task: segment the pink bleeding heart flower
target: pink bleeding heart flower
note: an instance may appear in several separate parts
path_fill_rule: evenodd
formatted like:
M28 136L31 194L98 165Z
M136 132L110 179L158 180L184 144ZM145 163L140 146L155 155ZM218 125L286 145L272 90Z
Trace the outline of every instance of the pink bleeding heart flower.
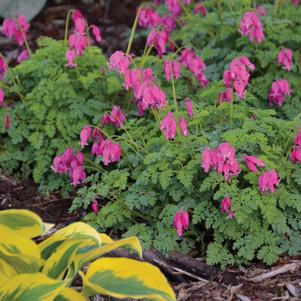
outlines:
M19 64L24 61L28 59L29 57L28 51L26 50L24 50L24 52L23 50L17 58L17 61Z
M268 97L270 106L271 105L275 105L279 107L281 107L285 98L286 97L291 95L291 92L288 81L283 79L279 79L281 80L276 80L276 81L272 83L271 89Z
M202 162L201 165L205 172L208 173L211 167L213 170L217 169L218 161L217 154L217 150L215 149L204 149L202 153L201 162Z
M167 32L165 31L159 31L155 29L153 29L149 34L146 44L149 48L151 45L157 50L159 57L162 57L163 54L166 53L166 46L168 42L169 38L169 36Z
M278 54L278 64L283 66L283 69L288 71L292 71L291 70L293 66L293 54L292 50L287 48L284 48L280 50Z
M257 166L258 167L265 167L265 163L261 160L260 160L253 156L245 156L243 159L247 167L250 171L254 173L258 172Z
M210 168L214 170L223 175L226 181L228 180L230 176L235 176L239 175L240 171L239 165L237 161L235 153L235 149L228 143L221 143L217 148L211 149L207 149L203 150L202 155L202 167L205 172L209 172Z
M179 62L175 61L167 61L166 59L163 63L163 65L165 73L166 79L167 81L171 81L173 79L171 78L176 79L180 78L181 74L180 73L181 64Z
M179 3L179 0L165 0L165 4L169 11L173 16L179 16L177 15L181 14L181 7Z
M97 200L93 200L92 203L91 207L94 214L97 216L99 212L99 206Z
M3 90L1 88L0 90L0 106L3 106L5 94Z
M183 229L186 230L190 229L189 228L189 215L187 211L177 211L174 217L173 224L174 228L178 231L177 232L178 237L182 237L183 233Z
M75 9L72 14L72 20L75 26L75 30L77 33L84 34L86 29L87 23L85 19L82 15L79 10Z
M165 16L161 18L160 26L161 24L165 32L167 32L169 35L176 27L176 18L172 16Z
M197 56L193 50L185 49L184 48L181 54L181 62L187 69L191 71L196 78L198 80L201 87L205 87L208 85L208 81L206 77L204 71L205 73L206 66L201 57Z
M231 103L233 99L233 97L232 88L226 88L226 91L219 94L219 95L218 99L220 103L225 102Z
M292 151L291 152L290 157L293 164L300 163L301 163L301 148L298 146L294 146Z
M4 121L4 125L6 129L9 129L10 125L10 121L8 112L6 112L5 115Z
M147 8L143 8L140 12L138 22L139 26L146 28L152 28L160 24L161 20L161 18L159 14L154 10L148 7Z
M97 26L93 25L89 26L91 27L93 35L94 35L95 39L97 42L101 42L102 38L100 30Z
M167 114L162 121L160 125L160 129L162 133L163 133L167 140L172 140L175 138L176 134L176 127L177 127L175 118L174 117L172 112L168 112Z
M2 80L7 70L7 65L3 57L1 55L0 58L0 80Z
M108 139L107 140L103 140L100 145L99 152L102 156L104 165L107 166L109 163L116 162L120 161L120 157L121 153L120 145L118 143L114 144L112 140Z
M256 8L256 12L258 16L266 16L267 14L265 9L264 6L260 5L259 4Z
M74 61L76 58L76 52L73 50L68 50L65 55L68 62L65 66L71 68L72 68L76 67L76 63L75 65Z
M249 81L250 75L250 71L255 71L255 65L251 63L247 57L243 56L233 59L229 66L229 70L224 71L224 83L226 88L232 88L232 85L239 98L242 99L245 97L245 91ZM226 94L221 94L220 99L223 100L230 99L230 90L226 90ZM231 97L232 99L232 94Z
M262 25L258 16L253 12L246 12L243 16L241 20L240 27L240 33L244 36L248 36L251 43L252 43L256 40L257 43L262 43L265 39L263 31Z
M72 148L68 148L66 151L59 156L55 157L53 161L52 168L56 173L58 173L62 174L67 172L72 160L73 152Z
M81 56L83 53L87 45L87 39L85 35L80 33L75 32L75 33L69 35L69 44L70 50L74 50L77 56Z
M230 198L228 197L227 197L223 199L221 203L221 210L220 208L221 213L225 213L227 214L227 218L230 219L234 218L234 213L235 212L231 211L231 207L232 203Z
M87 142L90 137L92 132L92 128L88 126L86 126L81 130L80 135L80 143L82 148L83 148L87 145L89 144Z
M189 133L186 120L184 119L186 118L180 118L179 122L179 126L181 130L182 135L186 137L190 134Z
M193 112L193 106L191 101L189 97L186 97L185 100L185 105L188 115L190 118L193 117L194 113Z
M29 30L29 25L27 21L25 16L21 15L15 19L5 19L2 26L2 33L7 37L15 39L19 46L23 46L24 42L24 38L26 38L28 30Z
M300 0L291 0L292 4L296 6L298 6L300 4Z
M207 12L206 7L201 4L202 3L197 3L194 8L193 13L196 14L200 14L204 17L206 16Z
M123 52L121 51L117 51L111 55L109 62L109 67L111 71L114 70L121 74L125 74L129 68L131 62L130 58Z
M272 193L276 192L275 191L275 187L278 187L280 182L278 176L277 172L274 170L270 171L268 171L259 176L258 181L259 188L262 193L270 191Z
M110 117L110 121L112 125L118 127L122 127L126 121L126 119L125 115L121 109L120 106L113 106L112 113L111 111Z

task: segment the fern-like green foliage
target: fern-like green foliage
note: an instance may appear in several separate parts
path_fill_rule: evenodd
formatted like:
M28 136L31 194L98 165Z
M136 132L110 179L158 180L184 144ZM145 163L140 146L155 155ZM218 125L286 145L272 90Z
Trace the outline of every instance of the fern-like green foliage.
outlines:
M218 1L201 1L208 11L206 17L192 13L193 3L178 19L178 27L171 35L171 39L180 47L192 48L207 63L206 75L210 81L208 87L202 89L192 74L184 68L181 69L181 78L175 81L175 92L164 76L162 61L166 59L178 59L179 52L167 54L162 58L150 55L132 58L132 68L151 67L157 84L166 94L168 103L165 110L148 111L143 117L138 116L132 92L123 92L121 75L107 71L105 59L97 48L89 47L83 56L79 58L75 69L66 69L64 55L66 49L63 43L48 39L41 41L41 47L31 59L14 68L13 72L21 83L16 87L12 85L11 95L24 94L23 102L16 102L11 113L12 125L8 133L1 129L3 141L0 162L6 172L30 175L46 189L58 189L65 178L52 174L50 168L52 158L70 146L77 148L79 143L78 134L82 127L91 123L98 126L101 113L116 104L120 104L128 117L124 127L116 128L108 126L101 131L121 145L121 160L108 166L103 165L100 157L96 158L91 155L90 145L83 150L87 159L86 171L88 175L85 184L78 189L71 211L81 208L88 209L91 202L96 198L101 206L98 215L89 212L84 219L102 231L109 230L123 232L125 236L137 235L147 248L155 248L165 253L175 250L186 252L195 249L206 255L208 263L222 265L243 264L256 259L272 265L282 253L295 254L301 251L301 187L300 164L293 164L289 157L297 130L301 127L300 117L301 103L300 20L301 6L296 7L286 1L276 1L275 6L268 1L263 1L268 16L261 18L266 39L261 45L251 44L247 38L241 36L238 30L243 12L253 10L251 0L222 0ZM234 98L234 103L218 103L218 95L224 88L222 77L230 62L238 56L247 56L256 68L250 79L245 99ZM214 171L205 173L199 164L203 149L216 147L222 142L229 142L235 149L241 172L238 176L225 181L223 176ZM173 111L175 118L185 117L188 122L189 135L185 138L178 133L173 141L167 141L160 131L160 123L168 111ZM291 97L286 98L281 108L269 107L268 94L273 81L280 78L288 79L292 90ZM274 193L261 193L258 188L258 176L266 170L276 170L280 178L280 184ZM191 220L189 229L180 239L172 225L175 213L180 210L188 211ZM277 54L281 47L291 48L294 53L294 66L290 73L277 64ZM266 166L257 173L251 173L242 161L245 155L252 155L264 161ZM221 212L221 199L230 196L235 217L231 219ZM187 95L193 100L194 118L188 118L183 100ZM166 7L159 7L160 12L166 11Z
M32 176L35 182L40 184L41 191L52 191L64 187L64 193L71 189L65 178L55 176L51 170L52 159L55 155L61 152L68 146L79 148L78 140L79 132L84 125L98 122L102 112L110 108L110 99L121 91L121 81L112 75L107 75L107 62L99 48L89 47L83 56L77 59L78 68L74 69L66 68L65 52L67 48L62 41L56 41L49 38L43 38L39 43L39 49L32 55L31 59L26 61L11 70L17 81L15 85L11 83L11 78L7 76L7 83L11 85L11 90L6 90L6 99L13 97L17 93L22 94L23 98L12 104L10 112L11 126L8 132L2 126L0 130L2 142L0 156L0 165L4 172L15 176L26 177Z

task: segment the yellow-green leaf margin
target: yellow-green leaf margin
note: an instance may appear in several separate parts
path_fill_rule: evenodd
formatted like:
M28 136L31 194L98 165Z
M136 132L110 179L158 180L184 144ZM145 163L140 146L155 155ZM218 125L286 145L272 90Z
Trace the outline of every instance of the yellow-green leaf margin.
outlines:
M85 295L90 296L97 294L100 294L110 296L117 298L123 298L146 299L158 301L175 301L176 299L173 291L164 276L157 267L147 263L125 258L101 258L92 263L88 268L86 275L80 273L83 279L83 291Z

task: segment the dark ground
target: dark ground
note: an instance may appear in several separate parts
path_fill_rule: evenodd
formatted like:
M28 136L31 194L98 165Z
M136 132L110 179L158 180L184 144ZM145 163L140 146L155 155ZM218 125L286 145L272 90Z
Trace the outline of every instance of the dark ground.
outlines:
M284 257L275 265L271 268L255 263L246 268L239 268L227 269L227 271L237 276L237 283L227 284L223 281L217 279L209 281L202 280L187 276L182 283L172 283L179 301L200 300L220 300L261 301L284 300L301 300L301 257ZM95 24L100 26L103 38L102 42L98 44L108 56L116 50L125 49L127 45L130 28L134 20L136 9L141 0L110 0L108 6L101 5L100 2L88 5L77 1L65 1L59 5L48 4L43 10L31 23L30 35L29 39L31 47L34 48L36 39L41 36L48 36L58 39L64 38L65 20L68 10L72 8L78 8L88 20L89 24ZM57 195L50 195L46 197L39 196L37 186L30 181L19 182L0 174L0 209L17 208L29 209L39 214L44 221L64 225L80 219L80 213L74 214L67 213L73 198L61 198ZM14 63L19 51L12 41L0 36L0 48L7 58L9 62ZM286 272L269 278L259 283L253 283L249 279L254 276L287 266L290 265ZM133 44L137 54L145 46L142 38Z

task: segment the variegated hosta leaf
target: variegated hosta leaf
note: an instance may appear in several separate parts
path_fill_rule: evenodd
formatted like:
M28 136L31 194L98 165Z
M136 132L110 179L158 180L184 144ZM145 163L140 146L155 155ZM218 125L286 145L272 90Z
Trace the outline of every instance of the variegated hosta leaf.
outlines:
M0 287L5 283L8 281L17 274L16 270L5 261L1 259L0 260Z
M31 238L36 237L42 234L44 229L42 220L39 216L32 212L27 210L19 209L12 209L0 211L0 224L8 227L22 235L26 237Z
M59 280L63 279L65 273L73 261L75 257L77 250L81 244L81 241L77 240L68 240L64 242L59 246L59 247L46 261L42 272L49 277L55 279Z
M25 274L17 275L0 287L0 300L3 301L53 301L56 296L62 291L65 285L64 282L51 279L44 275L40 273L33 274Z
M75 240L90 241L92 245L99 247L101 246L101 240L99 234L95 229L90 226L86 224L81 222L77 222L59 230L50 237L43 241L39 246L41 252L42 258L47 259L59 245L63 242L67 240Z
M157 267L147 263L125 258L101 258L92 263L88 268L86 276L81 271L80 273L83 279L84 286L83 291L85 295L90 296L97 294L107 295L118 298L124 298L145 299L161 301L176 301L174 293L164 276Z
M131 237L117 241L113 241L109 244L109 240L106 240L108 243L103 246L99 248L95 248L84 253L83 252L77 255L76 257L76 261L78 264L80 270L85 264L86 264L90 262L107 253L119 248L128 248L135 251L139 254L140 257L142 257L142 248L140 243L137 237Z
M112 243L115 241L112 239L107 235L103 233L101 233L99 234L101 241L101 243L104 244Z
M87 301L87 300L83 295L72 289L68 288L64 288L61 292L54 300L55 301Z
M32 273L37 272L44 262L41 258L38 246L31 240L23 236L11 229L5 226L0 225L0 259L2 259L10 265L19 273Z

